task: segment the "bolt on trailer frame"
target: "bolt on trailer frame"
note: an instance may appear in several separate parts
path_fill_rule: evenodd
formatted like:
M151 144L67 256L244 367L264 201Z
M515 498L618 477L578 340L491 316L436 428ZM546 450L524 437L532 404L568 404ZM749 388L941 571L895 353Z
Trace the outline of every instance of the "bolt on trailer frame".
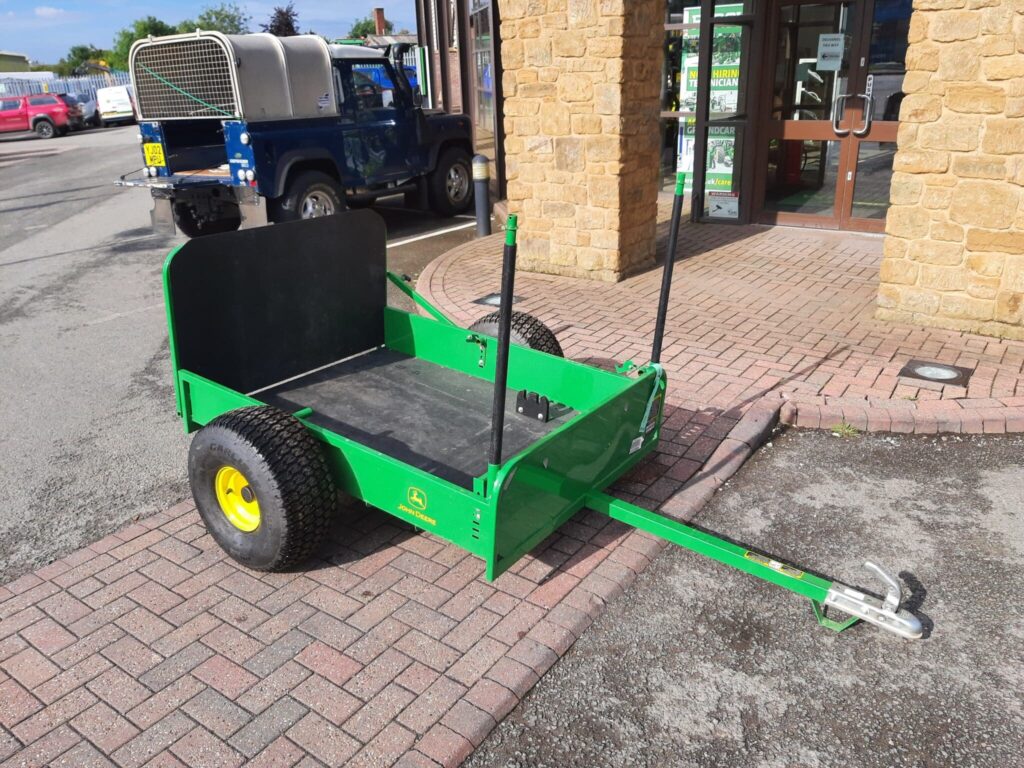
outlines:
M828 580L667 517L610 496L604 490L652 451L659 441L667 379L659 361L683 202L681 174L674 205L651 362L638 367L629 361L612 373L510 342L516 253L516 216L509 216L503 258L500 312L497 337L460 328L402 280L384 269L385 233L382 221L372 211L356 210L325 218L193 239L170 253L163 271L177 409L189 432L238 409L268 404L291 414L319 442L335 485L352 496L449 541L486 561L486 578L494 580L585 506L810 599L819 623L839 632L862 619L908 639L921 637L921 622L900 606L901 585L878 566L865 564L888 585L884 601ZM555 415L536 419L516 409L517 393L545 397ZM385 306L388 279L425 311L428 317ZM825 615L829 605L849 615L841 621Z

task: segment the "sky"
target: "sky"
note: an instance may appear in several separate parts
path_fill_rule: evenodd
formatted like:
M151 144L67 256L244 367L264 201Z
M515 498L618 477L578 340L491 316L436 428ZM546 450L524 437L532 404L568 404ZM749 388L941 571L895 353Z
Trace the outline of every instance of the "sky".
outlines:
M41 63L56 63L74 44L91 44L101 48L109 48L117 31L138 18L153 15L170 24L176 24L187 18L194 18L203 6L219 4L219 0L156 0L146 3L128 0L0 0L0 50L22 53ZM344 37L354 20L368 16L373 7L383 7L387 19L393 22L396 30L404 28L415 31L415 0L293 0L302 32L310 29L329 37ZM288 1L247 2L241 0L239 4L253 17L252 30L259 31L259 24L267 21L275 5L285 5Z

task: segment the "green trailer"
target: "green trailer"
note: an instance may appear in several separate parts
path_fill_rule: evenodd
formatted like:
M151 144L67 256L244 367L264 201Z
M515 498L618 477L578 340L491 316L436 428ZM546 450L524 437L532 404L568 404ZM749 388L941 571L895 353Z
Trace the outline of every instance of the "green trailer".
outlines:
M321 545L341 491L471 552L486 562L486 579L496 579L585 506L809 598L820 623L838 631L862 619L907 638L921 637L920 621L900 606L901 585L876 566L868 564L888 585L885 599L870 596L608 495L604 490L651 452L659 442L667 381L659 362L673 261L667 259L651 363L608 371L563 358L555 336L536 319L511 309L515 262L515 217L510 217L504 254L500 310L467 330L456 325L385 267L386 233L382 220L370 210L353 210L335 216L193 239L171 252L164 267L164 285L177 407L187 432L197 431L188 455L189 479L197 508L212 536L231 557L257 571L295 568ZM386 305L388 279L424 308L426 317ZM674 253L683 200L678 187L669 251ZM828 606L847 614L841 621L825 615Z

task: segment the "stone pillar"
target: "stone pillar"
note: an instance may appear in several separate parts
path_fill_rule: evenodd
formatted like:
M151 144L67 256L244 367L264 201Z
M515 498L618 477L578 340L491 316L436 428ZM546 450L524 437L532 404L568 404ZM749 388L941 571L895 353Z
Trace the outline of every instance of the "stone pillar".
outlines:
M509 213L520 214L520 267L532 271L614 281L654 263L659 156L659 109L664 0L499 0L504 99L505 148Z
M898 144L884 246L877 316L884 319L967 331L1024 340L1024 87L1024 3L992 0L914 0Z

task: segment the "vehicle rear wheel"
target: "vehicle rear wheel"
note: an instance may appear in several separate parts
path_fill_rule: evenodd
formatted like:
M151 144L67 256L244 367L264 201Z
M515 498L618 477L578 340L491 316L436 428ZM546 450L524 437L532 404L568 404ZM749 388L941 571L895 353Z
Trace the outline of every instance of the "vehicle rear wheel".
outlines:
M324 538L338 498L323 451L311 432L290 414L264 405L234 410L215 419L198 431L190 447L188 465L189 478L195 504L210 534L231 558L250 568L265 571L279 571L294 567L309 557Z
M436 167L429 180L430 204L435 213L444 216L453 216L467 211L473 200L473 186L470 155L466 150L458 147L452 147L441 153Z
M563 351L554 333L541 321L527 313L513 310L510 335L510 342L559 357L564 357ZM500 313L495 312L478 320L470 326L469 330L478 332L491 336L497 337Z
M174 203L172 209L175 224L186 237L191 238L237 230L241 224L241 215L236 206L226 206L216 218L203 217L198 214L194 206L187 203Z
M303 219L317 218L338 213L346 209L344 190L334 178L320 171L305 171L298 174L289 184L284 196L273 202L273 221L278 222L293 221Z
M50 139L57 135L56 127L48 120L44 119L38 121L33 128L34 131L39 138L46 139Z

